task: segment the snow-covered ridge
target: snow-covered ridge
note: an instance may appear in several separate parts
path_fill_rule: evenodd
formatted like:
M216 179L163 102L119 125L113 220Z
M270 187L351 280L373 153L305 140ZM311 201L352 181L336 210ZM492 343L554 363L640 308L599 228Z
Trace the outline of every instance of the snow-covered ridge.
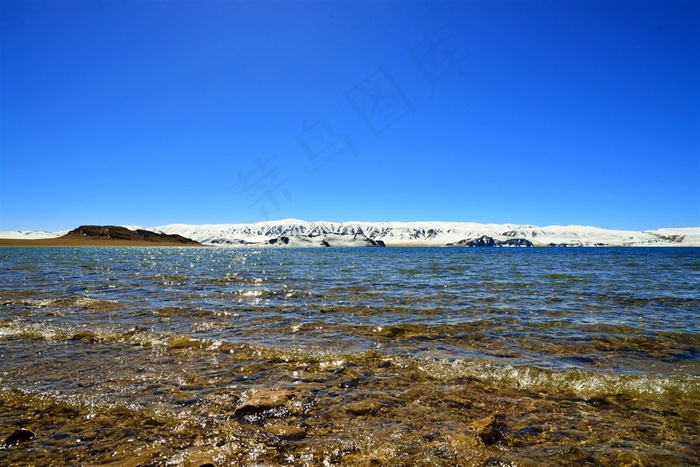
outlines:
M262 245L279 246L439 246L468 244L485 236L500 244L531 242L535 246L700 246L700 227L680 228L670 228L647 231L610 230L589 226L573 225L540 227L532 225L512 224L484 224L464 222L311 222L293 219L247 224L210 224L206 225L172 224L147 229L168 234L178 234L209 245L236 246L258 246ZM2 231L0 238L40 239L59 237L67 232L42 232Z
M57 238L66 234L70 231L68 229L63 231L54 232L40 231L0 231L0 239L16 239L29 240L46 239Z
M279 245L277 239L286 238L289 246L320 246L324 239L331 246L348 246L364 242L364 238L390 246L442 246L462 243L486 236L503 243L511 239L524 239L536 246L562 245L573 246L700 246L700 227L664 229L649 231L635 231L609 230L596 227L576 225L537 227L533 225L507 224L482 224L467 222L312 222L292 219L249 224L217 224L201 225L173 224L152 228L154 230L170 234L178 234L206 244L238 246L266 244L272 240Z

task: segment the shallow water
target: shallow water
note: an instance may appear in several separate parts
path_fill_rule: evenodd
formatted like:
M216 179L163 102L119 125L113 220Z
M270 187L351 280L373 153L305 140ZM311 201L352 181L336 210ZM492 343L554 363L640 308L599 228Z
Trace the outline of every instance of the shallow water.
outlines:
M15 465L436 465L698 465L700 457L700 249L679 248L499 249L248 249L162 248L72 248L0 249L0 436L4 439L21 426L30 430L36 438L0 450L0 462ZM274 402L252 407L266 393Z

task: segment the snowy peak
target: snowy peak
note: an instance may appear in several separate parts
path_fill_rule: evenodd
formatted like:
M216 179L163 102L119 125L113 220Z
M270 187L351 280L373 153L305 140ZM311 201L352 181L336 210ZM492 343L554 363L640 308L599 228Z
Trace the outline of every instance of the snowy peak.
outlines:
M700 246L700 228L661 229L652 231L633 231L609 230L596 227L576 225L539 227L531 225L503 224L488 224L449 222L311 222L290 219L282 221L265 222L250 224L220 224L200 225L172 224L151 229L170 234L178 234L206 244L239 246L423 246Z
M504 224L482 224L465 222L310 222L294 219L247 224L210 224L206 225L172 224L148 229L159 233L180 235L208 245L236 246L303 247L343 246L460 246L464 247L491 246L501 247L536 246L700 246L700 228L669 228L645 231L609 230L591 226L573 225L540 227L532 225ZM5 231L0 233L0 238L38 239L59 237L67 232L31 232Z

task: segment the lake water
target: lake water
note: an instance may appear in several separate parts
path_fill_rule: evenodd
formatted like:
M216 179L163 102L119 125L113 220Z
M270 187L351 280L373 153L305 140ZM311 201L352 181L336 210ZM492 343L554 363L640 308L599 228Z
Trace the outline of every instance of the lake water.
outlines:
M700 248L548 248L510 249L406 248L288 249L160 248L3 248L0 257L0 442L20 427L32 431L34 439L0 449L0 464L15 465L567 465L698 465L700 457Z

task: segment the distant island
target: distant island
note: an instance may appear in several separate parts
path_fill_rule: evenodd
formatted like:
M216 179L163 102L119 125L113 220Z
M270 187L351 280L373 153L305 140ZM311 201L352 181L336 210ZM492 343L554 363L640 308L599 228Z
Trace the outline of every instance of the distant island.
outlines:
M241 247L479 247L581 247L616 246L700 246L700 227L671 228L643 231L613 230L581 225L549 226L543 227L519 224L483 224L466 222L316 222L289 219L249 224L209 224L203 225L173 224L145 229L138 227L85 225L72 230L59 232L9 231L0 232L0 246L110 246L194 246L199 245Z

